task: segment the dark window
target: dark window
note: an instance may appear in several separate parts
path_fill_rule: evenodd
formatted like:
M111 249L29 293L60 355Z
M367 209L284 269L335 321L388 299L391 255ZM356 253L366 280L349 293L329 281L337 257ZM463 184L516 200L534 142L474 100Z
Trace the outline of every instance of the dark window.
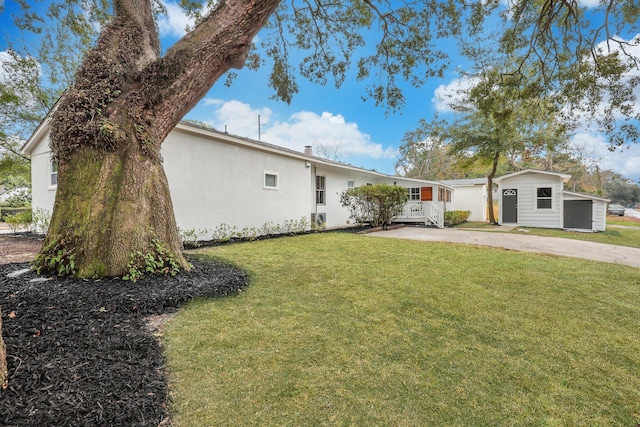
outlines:
M537 209L552 209L552 187L538 187L537 190Z

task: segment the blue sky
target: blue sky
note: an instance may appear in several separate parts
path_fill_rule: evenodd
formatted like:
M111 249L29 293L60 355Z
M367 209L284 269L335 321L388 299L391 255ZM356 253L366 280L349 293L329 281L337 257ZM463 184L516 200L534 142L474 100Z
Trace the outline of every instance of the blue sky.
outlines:
M456 70L464 64L454 57L444 78L431 80L420 88L405 88L406 104L400 112L386 114L385 109L377 107L371 101L363 102L361 98L365 91L365 84L349 77L340 89L335 89L331 83L325 86L312 85L301 78L298 82L300 90L290 105L270 99L272 92L267 86L268 70L237 70L238 77L231 87L226 87L221 79L207 95L185 118L202 121L233 134L258 139L258 115L261 125L260 140L301 151L308 145L321 144L330 149L337 149L340 161L390 174L395 172L396 152L405 133L416 128L419 118L431 119L436 111L446 112L446 105L437 101L436 94L449 91L465 82ZM584 128L574 136L575 143L580 145L602 169L611 169L636 181L640 178L640 144L629 144L627 149L609 152L604 136ZM159 23L164 49L183 33L188 21L174 1L165 0L169 15ZM4 3L5 11L0 17L3 30L0 37L22 37L8 32L6 23L11 8L17 7L9 0L0 0L0 6ZM7 42L3 38L0 42L0 53L6 49ZM453 43L445 50L454 51L457 46Z

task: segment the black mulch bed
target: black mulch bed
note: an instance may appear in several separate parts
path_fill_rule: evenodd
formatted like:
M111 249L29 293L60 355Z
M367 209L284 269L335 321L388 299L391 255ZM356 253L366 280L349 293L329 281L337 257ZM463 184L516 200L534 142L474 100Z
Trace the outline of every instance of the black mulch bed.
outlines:
M193 270L173 277L146 277L134 283L118 280L88 281L56 278L42 282L29 282L38 277L33 271L14 278L6 278L8 273L27 268L29 264L0 264L0 306L2 311L3 333L8 355L9 387L4 391L0 390L0 426L157 426L161 423L168 424L167 391L161 347L148 323L150 317L174 312L187 301L199 297L218 297L238 293L247 286L248 278L244 273L229 266L192 259Z

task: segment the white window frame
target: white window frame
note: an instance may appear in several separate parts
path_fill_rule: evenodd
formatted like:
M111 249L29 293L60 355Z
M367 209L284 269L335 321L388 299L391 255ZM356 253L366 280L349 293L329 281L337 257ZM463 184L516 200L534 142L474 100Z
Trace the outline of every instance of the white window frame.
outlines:
M347 188L350 189L356 188L355 187L355 180L348 180L347 183Z
M408 197L407 201L420 201L421 199L421 191L420 187L408 187L407 189ZM418 191L414 195L414 190Z
M546 211L555 210L555 205L554 194L555 190L553 186L549 185L541 185L535 187L534 194L535 205L535 210L542 210ZM545 189L547 188L551 190L551 195L548 197L542 197L538 196L538 191L541 189ZM539 200L550 200L551 202L549 207L539 207Z
M279 190L279 185L280 181L278 172L268 171L264 171L263 176L263 189L272 190ZM267 176L271 176L275 177L275 186L268 185L267 182Z
M326 176L324 175L316 175L316 186L315 184L316 190L316 204L319 205L326 205ZM319 188L318 183L318 178L322 178L323 186L323 188Z
M53 188L51 189L57 188L58 178L58 162L55 160L51 159L50 164L50 184L49 188Z

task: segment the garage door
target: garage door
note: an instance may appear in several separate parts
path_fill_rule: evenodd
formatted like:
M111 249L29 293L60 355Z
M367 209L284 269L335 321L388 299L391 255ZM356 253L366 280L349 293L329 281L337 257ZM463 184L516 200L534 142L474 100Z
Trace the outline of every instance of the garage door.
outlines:
M587 229L592 229L593 222L592 213L593 215L592 208L593 201L589 200L564 200L564 228Z

